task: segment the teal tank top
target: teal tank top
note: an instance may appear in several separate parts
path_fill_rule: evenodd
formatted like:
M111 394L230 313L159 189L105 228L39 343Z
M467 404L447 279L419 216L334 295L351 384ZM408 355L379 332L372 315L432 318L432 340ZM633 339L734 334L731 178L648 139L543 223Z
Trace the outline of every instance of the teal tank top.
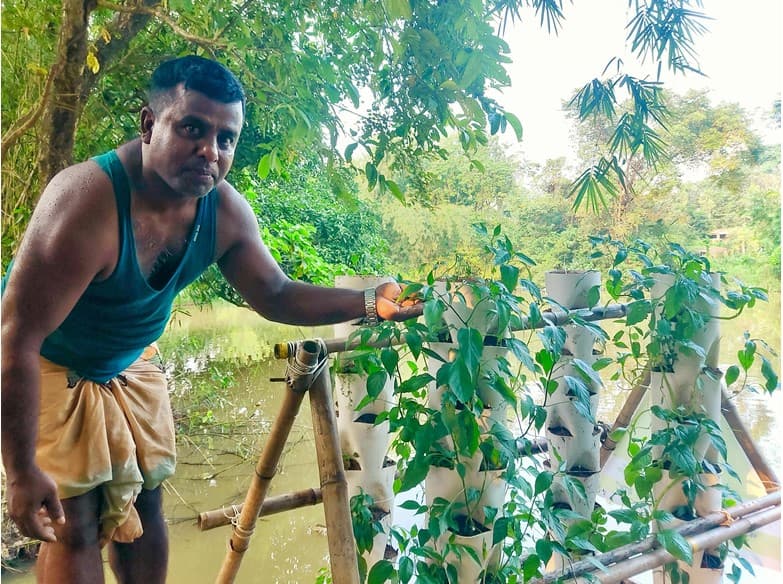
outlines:
M138 265L130 211L130 187L127 175L115 151L92 158L112 180L119 216L119 256L115 270L107 280L91 283L63 323L44 340L40 355L53 362L71 369L81 376L100 383L110 380L136 360L147 346L159 338L167 325L175 296L202 273L215 260L216 234L217 190L213 190L199 200L195 220L183 258L165 287L159 290L149 286Z

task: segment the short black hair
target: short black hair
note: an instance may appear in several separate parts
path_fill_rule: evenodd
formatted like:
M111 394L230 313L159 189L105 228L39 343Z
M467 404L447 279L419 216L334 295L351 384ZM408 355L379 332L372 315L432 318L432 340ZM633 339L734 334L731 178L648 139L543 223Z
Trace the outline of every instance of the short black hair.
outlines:
M214 100L224 103L230 103L241 102L243 114L245 110L245 95L243 87L235 75L223 65L216 61L195 55L186 56L166 61L159 65L152 74L148 95L148 100L153 109L161 97L179 84L183 84L185 89L199 92Z

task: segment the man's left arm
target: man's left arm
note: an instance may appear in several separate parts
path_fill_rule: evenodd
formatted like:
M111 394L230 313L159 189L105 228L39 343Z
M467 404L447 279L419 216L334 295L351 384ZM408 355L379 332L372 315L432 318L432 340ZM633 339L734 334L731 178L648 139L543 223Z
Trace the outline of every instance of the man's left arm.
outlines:
M366 316L364 291L339 288L322 287L292 280L281 269L261 239L255 215L247 202L232 186L225 182L220 186L220 201L218 209L218 236L217 263L224 276L252 308L269 320L296 325L318 325L349 321ZM397 302L402 289L395 282L380 285L376 290L376 309L379 319L400 321L417 316L421 313L421 306L409 301Z

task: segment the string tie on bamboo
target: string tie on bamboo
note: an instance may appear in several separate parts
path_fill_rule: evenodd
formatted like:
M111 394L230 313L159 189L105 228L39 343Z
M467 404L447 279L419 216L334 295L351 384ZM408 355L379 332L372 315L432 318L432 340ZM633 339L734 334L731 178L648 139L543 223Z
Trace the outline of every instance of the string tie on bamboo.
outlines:
M234 536L230 539L229 544L232 550L238 553L243 553L249 546L249 541L252 537L255 529L255 524L247 530L239 524L240 516L236 515L231 521Z
M294 391L302 393L308 390L311 385L313 380L320 374L328 363L328 351L325 343L323 339L305 340L302 345L305 351L301 351L297 350L289 353L285 376L287 385ZM307 363L300 358L300 353L313 359L313 363Z
M230 520L233 525L237 521L239 516L241 512L241 506L233 503L230 507L230 513L223 507L223 516Z

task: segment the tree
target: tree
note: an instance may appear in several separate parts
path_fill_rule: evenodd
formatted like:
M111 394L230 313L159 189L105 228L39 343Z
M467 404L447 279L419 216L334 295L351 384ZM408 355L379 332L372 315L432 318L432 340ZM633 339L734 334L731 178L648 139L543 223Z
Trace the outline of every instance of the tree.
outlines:
M294 164L300 153L317 147L325 167L337 170L361 153L368 186L403 197L400 187L378 168L405 169L412 178L409 189L413 195L425 186L416 181L423 156L441 153L440 139L451 132L468 153L488 137L511 128L520 137L522 128L518 118L498 105L489 92L508 86L509 48L500 35L506 23L534 13L549 30L556 32L564 17L562 0L456 0L448 2L421 0L384 0L378 3L341 0L326 5L303 1L155 0L62 0L56 20L51 19L51 2L14 0L4 4L4 34L15 42L3 44L3 167L8 195L3 202L4 256L8 258L23 229L39 187L75 157L93 154L136 132L135 111L143 102L142 81L163 57L195 52L218 57L239 73L251 96L244 150L240 151L237 166L256 165L261 178ZM685 2L666 0L633 0L630 41L638 57L678 71L693 69L693 45L703 15ZM593 82L596 90L581 93L580 116L611 112L614 88L627 87L635 100L635 123L617 122L625 138L611 149L619 155L644 145L645 156L651 153L646 135L648 117L657 115L654 85L620 73L608 82ZM582 199L598 186L610 183L594 172L578 184ZM330 175L333 191L349 192L340 171ZM359 121L348 131L344 121L349 112ZM345 134L350 141L346 147L339 139Z

